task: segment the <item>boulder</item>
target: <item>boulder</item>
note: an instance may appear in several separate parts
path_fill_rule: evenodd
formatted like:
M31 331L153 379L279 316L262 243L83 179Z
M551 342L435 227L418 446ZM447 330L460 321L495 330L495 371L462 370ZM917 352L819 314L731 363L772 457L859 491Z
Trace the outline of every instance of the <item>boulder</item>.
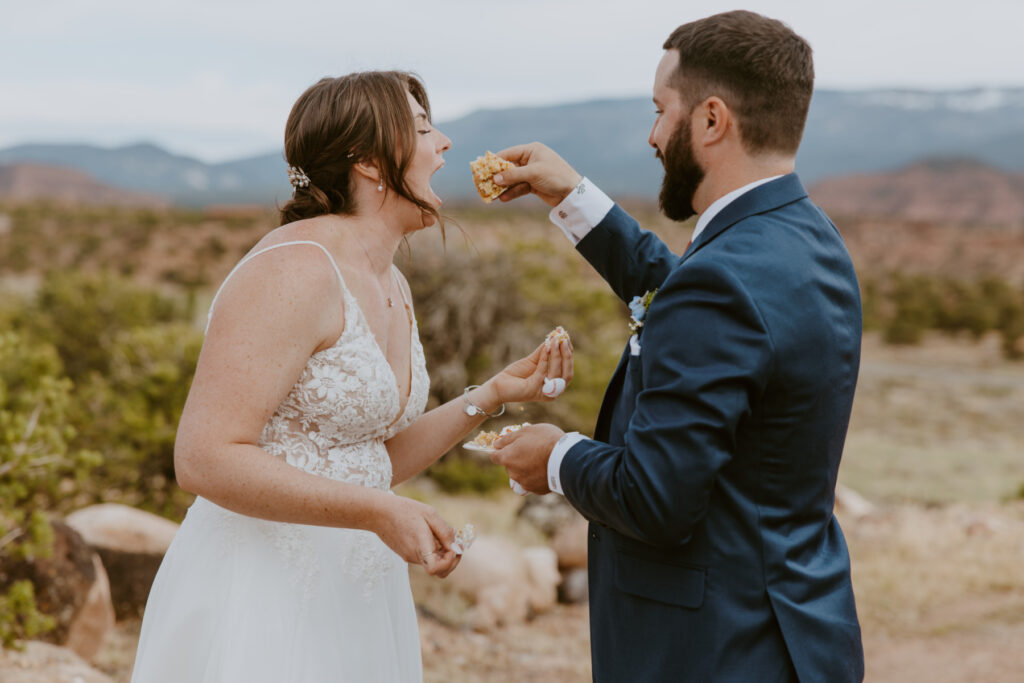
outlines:
M551 547L557 556L558 568L563 572L575 569L586 568L588 560L588 542L589 522L578 514L575 518L557 528L551 540Z
M0 680L4 683L113 683L112 679L91 667L70 649L38 641L27 642L23 651L5 650L0 649Z
M67 517L67 523L78 531L90 546L98 552L109 577L114 608L118 619L141 617L151 586L164 555L178 528L177 524L150 513L121 504L100 504L78 510Z
M27 579L33 583L37 607L40 611L55 618L56 627L39 638L44 641L72 647L81 656L92 658L98 652L106 635L114 624L109 585L97 553L89 547L78 532L60 521L52 521L54 538L51 556L19 559L0 554L0 586Z
M542 546L533 546L522 549L523 557L527 568L528 588L526 597L528 606L531 614L539 614L550 610L556 605L558 598L557 590L561 580L556 553L550 548Z
M71 622L65 646L89 662L93 661L100 650L107 635L115 626L115 613L112 601L109 579L98 554L93 555L96 578L86 596L85 603Z
M570 604L578 604L587 602L589 594L589 581L587 568L579 568L577 569L570 569L562 574L562 580L558 588L558 597L560 602Z
M530 615L545 611L555 604L559 579L556 556L551 549L543 546L523 548L504 538L480 535L463 558L458 568L447 580L472 606L467 613L468 626L480 631L487 631L499 626L524 622Z
M837 484L835 490L835 509L838 513L847 515L853 519L859 519L868 515L874 512L875 506L863 496L856 491L848 487L841 484Z
M561 495L547 495L545 496L527 496L518 511L517 516L526 520L550 538L558 528L581 516Z

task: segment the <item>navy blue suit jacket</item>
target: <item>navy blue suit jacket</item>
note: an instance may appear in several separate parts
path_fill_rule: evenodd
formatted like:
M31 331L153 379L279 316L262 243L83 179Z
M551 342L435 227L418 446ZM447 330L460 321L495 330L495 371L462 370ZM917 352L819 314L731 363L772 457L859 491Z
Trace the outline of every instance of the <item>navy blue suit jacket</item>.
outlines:
M574 445L559 466L565 498L590 521L590 604L594 678L598 681L806 681L836 683L863 680L863 654L845 541L833 513L834 491L858 373L862 326L859 289L850 257L834 225L809 199L796 174L762 184L724 207L681 258L617 206L576 247L625 301L658 287L639 337L640 355L626 350L607 390L593 439Z

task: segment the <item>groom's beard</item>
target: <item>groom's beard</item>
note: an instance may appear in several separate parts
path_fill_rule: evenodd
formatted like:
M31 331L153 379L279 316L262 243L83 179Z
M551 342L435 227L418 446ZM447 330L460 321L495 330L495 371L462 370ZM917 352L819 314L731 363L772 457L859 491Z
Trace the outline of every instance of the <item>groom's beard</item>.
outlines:
M697 213L693 208L693 198L705 175L704 169L698 163L692 149L690 128L685 119L669 139L664 156L659 150L655 155L662 160L665 171L659 197L659 205L665 216L674 221L684 221Z

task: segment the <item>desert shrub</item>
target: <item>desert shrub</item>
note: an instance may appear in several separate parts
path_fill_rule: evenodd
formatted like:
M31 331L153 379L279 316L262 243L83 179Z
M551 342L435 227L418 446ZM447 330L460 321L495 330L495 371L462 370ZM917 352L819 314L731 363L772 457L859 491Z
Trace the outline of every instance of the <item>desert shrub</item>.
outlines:
M1015 360L1024 358L1024 351L1020 347L1020 340L1024 335L1024 301L1018 301L1015 305L1008 307L1002 311L999 326L1003 353L1006 358Z
M882 295L878 281L874 278L866 277L860 279L861 290L863 326L864 331L878 330L883 327Z
M6 593L0 593L0 644L4 647L19 647L21 639L31 639L41 635L55 628L57 622L54 618L39 611L36 604L34 585L29 580L20 580L11 584Z
M95 471L92 485L82 489L90 501L116 500L174 518L182 514L192 497L176 486L173 462L174 443L177 426L194 372L203 336L189 324L166 323L120 331L109 346L109 370L105 373L92 373L82 381L70 418L77 431L76 445L103 453L103 464Z
M573 337L576 364L574 381L569 391L556 402L508 407L515 421L552 422L567 430L590 431L596 419L604 389L628 337L626 308L604 285L585 275L586 264L575 253L554 251L547 242L519 241L504 245L501 249L479 252L451 249L446 253L417 253L408 265L403 265L416 301L418 324L431 377L431 405L438 405L460 396L467 385L481 383L512 361L532 351L552 328L562 324ZM453 490L483 490L482 486L507 487L507 476L455 450L427 472L444 487Z
M0 315L31 338L54 349L76 390L62 417L73 434L71 448L102 454L102 463L91 472L91 476L65 492L61 503L66 507L111 500L134 505L171 517L180 517L191 497L176 487L173 469L173 445L177 424L195 368L203 335L189 324L194 298L170 295L141 287L111 273L48 273L35 296L0 311Z
M13 332L0 333L0 553L20 560L37 556L46 557L51 553L52 531L46 515L48 511L59 507L64 493L85 481L98 461L97 454L71 447L74 433L67 419L71 398L71 383L63 374L60 360L53 346ZM19 638L35 636L53 626L53 622L36 611L31 583L17 582L0 592L0 640L6 647Z
M920 342L925 332L932 329L951 334L967 334L977 340L992 332L999 332L1004 356L1013 359L1023 357L1019 342L1024 335L1024 293L1002 278L990 276L974 280L967 280L920 274L910 275L891 273L884 279L866 279L863 284L865 329L882 329L884 340L894 344L915 344Z
M51 271L44 278L31 308L27 309L21 325L36 337L47 341L56 347L69 377L77 382L94 372L105 374L109 372L113 356L110 352L114 338L124 330L188 319L189 313L178 299L136 285L127 279L109 272L85 273L74 271Z
M892 278L890 294L894 313L882 329L886 342L893 344L915 344L920 342L925 332L934 327L939 307L939 297L933 282L930 278L921 275L907 276L897 274Z
M444 457L440 463L436 464L428 470L429 476L445 491L451 493L485 493L510 486L509 480L504 468L476 457L459 453L453 453Z

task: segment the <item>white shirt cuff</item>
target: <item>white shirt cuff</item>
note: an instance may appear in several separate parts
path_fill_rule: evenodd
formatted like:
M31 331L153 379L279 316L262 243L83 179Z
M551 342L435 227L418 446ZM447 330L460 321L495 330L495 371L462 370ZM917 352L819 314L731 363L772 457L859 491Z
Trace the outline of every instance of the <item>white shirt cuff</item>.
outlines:
M564 495L560 481L560 465L565 455L573 446L587 438L576 432L565 433L556 443L549 456L547 469L549 489L553 492Z
M603 220L614 205L614 201L584 177L574 190L549 212L549 219L564 232L567 238L575 245Z

